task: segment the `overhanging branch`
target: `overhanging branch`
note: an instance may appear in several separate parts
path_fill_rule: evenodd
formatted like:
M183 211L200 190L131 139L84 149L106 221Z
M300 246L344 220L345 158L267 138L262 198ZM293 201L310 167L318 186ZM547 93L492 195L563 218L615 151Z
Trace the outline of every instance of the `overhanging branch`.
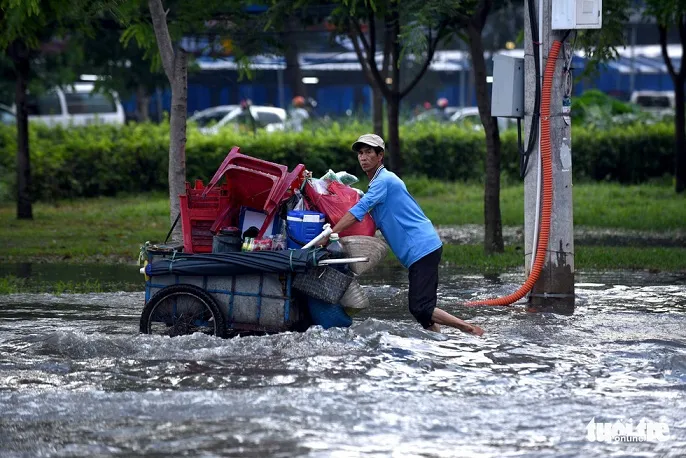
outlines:
M376 52L376 30L374 12L370 10L369 17L369 22L368 20L369 25L370 35L370 52L371 50L370 56L375 56Z
M400 92L400 98L404 97L413 89L423 76L429 67L435 53L438 43L442 37L445 30L446 24L442 23L439 27L436 37L432 40L431 34L431 30L429 30L429 35L428 39L430 44L427 57L422 67L419 72L414 78L411 82L404 90Z
M349 21L352 23L352 24L358 37L359 37L364 49L366 54L369 55L371 51L369 44L361 29L361 28L357 19L353 19Z
M478 18L479 30L483 30L484 27L492 6L493 0L483 0L479 3L479 7L475 14Z
M389 26L388 21L384 21L384 46L382 64L382 68L381 75L385 80L388 75L388 70L389 60L391 52L392 42L392 30Z
M349 31L348 35L351 40L358 59L361 64L364 75L370 85L374 85L375 81L373 76L369 68L367 60L362 50L358 41L357 32L353 27Z
M390 92L385 85L385 80L381 75L376 65L375 56L371 52L371 48L364 35L357 20L353 19L351 22L364 47L367 54L367 59L365 60L361 53L357 55L362 58L360 61L364 70L365 61L373 79L376 83L376 85L381 91L385 98L390 97Z
M400 44L397 38L400 34L400 26L399 11L397 7L391 10L390 19L391 17L392 36L395 37L392 44L392 49L391 56L392 54L391 93L400 98L400 59L401 51Z

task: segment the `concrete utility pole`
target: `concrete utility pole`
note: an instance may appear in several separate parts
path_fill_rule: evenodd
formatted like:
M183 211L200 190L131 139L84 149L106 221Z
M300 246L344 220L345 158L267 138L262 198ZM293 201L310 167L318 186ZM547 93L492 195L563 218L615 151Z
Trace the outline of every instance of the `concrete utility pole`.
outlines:
M570 315L574 309L574 259L571 148L571 119L567 111L563 118L563 99L565 95L565 80L563 76L564 54L561 48L556 64L551 97L551 131L553 182L553 200L549 243L546 251L544 269L529 295L529 303L536 308ZM540 216L537 201L540 208L539 168L540 134L537 145L530 157L525 178L525 262L527 277L530 272L540 224ZM536 92L535 88L536 74L533 47L539 45L532 42L528 6L529 2L525 0L525 118L526 132L530 132ZM565 30L551 30L551 10L552 0L534 0L540 45L541 84L551 45L554 40L562 41Z

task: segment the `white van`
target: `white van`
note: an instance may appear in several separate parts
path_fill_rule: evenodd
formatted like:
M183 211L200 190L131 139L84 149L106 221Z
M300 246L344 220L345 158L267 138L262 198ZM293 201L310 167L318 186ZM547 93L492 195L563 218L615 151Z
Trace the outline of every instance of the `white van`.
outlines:
M635 104L639 105L643 110L660 116L674 115L675 105L675 95L674 91L663 91L641 90L639 91L634 91L631 95L630 101Z
M75 126L98 123L123 125L125 121L125 115L124 110L116 94L106 94L98 92L92 92L94 88L94 83L76 83L72 85L54 88L36 97L28 96L28 108L29 122L41 122L49 126Z

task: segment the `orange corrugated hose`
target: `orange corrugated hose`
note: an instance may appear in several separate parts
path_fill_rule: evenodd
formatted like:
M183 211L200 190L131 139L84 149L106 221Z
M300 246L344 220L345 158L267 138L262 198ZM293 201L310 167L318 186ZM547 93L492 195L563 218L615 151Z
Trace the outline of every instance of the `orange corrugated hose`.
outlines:
M471 306L486 305L501 306L508 306L525 296L534 286L539 277L544 265L549 239L553 192L552 181L552 157L550 117L550 104L552 85L557 57L562 44L560 41L554 41L551 47L544 74L541 104L541 130L540 155L543 172L542 209L540 230L534 265L526 282L514 293L500 298L469 302L464 305Z

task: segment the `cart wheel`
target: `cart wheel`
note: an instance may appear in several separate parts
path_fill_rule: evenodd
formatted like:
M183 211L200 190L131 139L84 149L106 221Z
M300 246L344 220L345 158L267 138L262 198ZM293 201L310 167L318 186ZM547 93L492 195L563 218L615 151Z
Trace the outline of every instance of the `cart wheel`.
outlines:
M140 332L146 334L166 335L171 337L191 334L198 332L219 337L224 337L226 332L225 320L214 299L203 289L193 285L179 284L165 287L155 294L145 306L143 310L140 322Z

